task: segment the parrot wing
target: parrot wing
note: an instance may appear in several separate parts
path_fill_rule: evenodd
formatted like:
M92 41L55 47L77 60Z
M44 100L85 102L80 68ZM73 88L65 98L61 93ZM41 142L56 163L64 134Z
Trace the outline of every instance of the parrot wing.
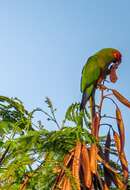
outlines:
M85 89L91 86L92 84L93 86L98 79L99 79L101 72L101 70L99 66L98 61L96 57L93 56L89 58L87 62L83 68L82 72L81 85L81 92L85 92Z

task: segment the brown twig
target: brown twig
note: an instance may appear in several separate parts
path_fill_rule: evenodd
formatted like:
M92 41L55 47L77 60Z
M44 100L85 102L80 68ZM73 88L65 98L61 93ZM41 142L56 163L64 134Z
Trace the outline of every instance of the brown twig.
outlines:
M21 184L19 190L25 190L27 186L29 180L31 176L30 176L26 174L25 178Z
M116 120L120 120L118 118L111 116L109 116L105 114L100 117L102 118L108 118Z
M101 99L98 107L99 109L99 114L101 117L101 113L104 99L104 89L101 89ZM100 117L100 119L101 119L101 118Z
M2 165L2 163L5 157L9 150L10 146L10 143L4 152L1 158L0 159L0 165Z

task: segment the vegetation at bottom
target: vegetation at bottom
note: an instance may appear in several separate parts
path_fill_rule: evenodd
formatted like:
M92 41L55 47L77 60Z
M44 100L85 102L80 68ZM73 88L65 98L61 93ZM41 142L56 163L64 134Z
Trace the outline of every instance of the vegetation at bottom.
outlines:
M96 105L96 109L94 117L92 118L91 113L86 110L80 111L80 103L73 103L67 110L65 116L61 125L60 125L56 119L56 110L48 97L45 101L48 107L48 112L38 108L30 112L27 111L23 104L19 99L0 96L0 189L3 190L52 190L65 189L69 190L104 189L129 189L129 179L128 164L124 150L125 138L125 129L121 111L118 105L118 100L126 106L130 108L130 102L116 90L110 89L103 85L100 85L98 89L100 97ZM39 112L40 111L49 122L53 122L57 129L49 131L41 122L34 123L33 121L35 112ZM115 115L111 116L103 113L103 107L106 100L110 100L110 106L115 106ZM100 134L100 129L105 127L105 134Z

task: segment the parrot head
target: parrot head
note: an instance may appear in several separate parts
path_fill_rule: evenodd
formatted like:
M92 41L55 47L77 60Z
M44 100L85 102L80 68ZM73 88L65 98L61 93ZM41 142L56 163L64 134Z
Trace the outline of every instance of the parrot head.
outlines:
M119 65L121 63L122 57L121 53L117 50L113 51L113 53L114 61L112 61Z
M122 56L120 52L117 50L115 50L112 52L113 56L114 60L113 58L113 63L110 68L110 81L114 83L116 82L118 78L117 77L116 71L118 67L122 60Z
M112 48L105 48L101 50L96 54L102 57L104 61L105 65L106 67L107 65L109 75L110 77L110 81L114 83L116 82L117 78L116 71L122 60L122 56L119 50Z

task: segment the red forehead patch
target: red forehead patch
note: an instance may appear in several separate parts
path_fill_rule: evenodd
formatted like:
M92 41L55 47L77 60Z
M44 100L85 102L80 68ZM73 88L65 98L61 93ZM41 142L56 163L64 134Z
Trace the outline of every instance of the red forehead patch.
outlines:
M117 61L121 61L121 57L122 57L121 53L117 51L118 52L114 52L113 54Z

